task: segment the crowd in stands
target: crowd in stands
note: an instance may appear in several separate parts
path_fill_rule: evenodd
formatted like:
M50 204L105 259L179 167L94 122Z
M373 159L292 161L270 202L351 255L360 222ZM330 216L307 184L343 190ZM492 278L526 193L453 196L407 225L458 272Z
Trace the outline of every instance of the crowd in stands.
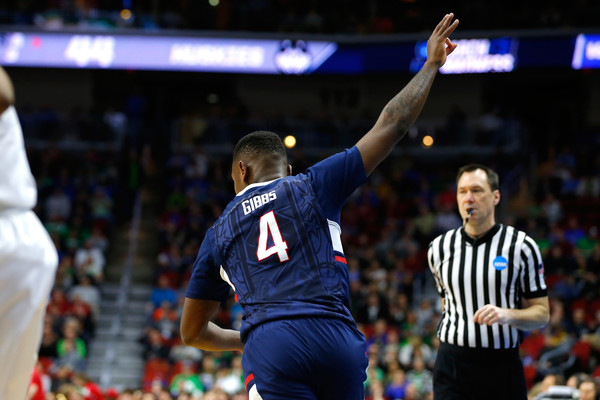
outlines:
M90 344L93 340L100 310L101 288L111 232L115 222L114 213L114 200L118 185L118 172L111 161L115 155L91 150L82 153L55 149L29 149L28 154L32 170L38 181L38 201L35 211L40 216L56 247L60 258L54 286L51 293L43 326L42 341L30 391L31 399L44 399L43 392L68 393L82 390L87 393L103 394L97 384L90 381L85 375L87 358ZM68 400L73 397L67 394Z
M314 1L286 0L237 1L227 0L199 1L139 1L131 0L98 2L93 0L79 1L55 0L47 1L0 2L0 23L31 25L49 29L74 28L105 30L116 27L135 27L149 30L168 29L277 32L294 32L364 34L385 34L425 30L444 12L452 11L466 23L468 29L514 29L592 27L597 25L593 17L599 11L597 2L590 0L579 0L573 4L554 1L512 1L500 4L479 0L455 2L393 1L378 0L360 1L341 0L322 2Z
M120 107L109 105L84 113L77 109L59 112L48 105L37 109L26 105L18 110L25 136L28 141L50 142L59 147L74 148L80 143L92 144L116 151L121 151L119 157L109 162L122 172L140 154L136 152L144 143L153 146L153 152L169 152L182 146L195 152L194 163L185 167L197 169L199 175L207 166L204 160L206 150L203 146L227 150L234 145L241 133L267 128L276 132L292 133L300 138L303 149L319 149L340 148L356 141L370 128L377 115L370 109L353 109L345 114L328 107L328 101L324 100L319 110L313 113L301 109L295 114L282 115L279 111L265 110L251 110L237 99L219 101L212 105L200 97L183 101L175 109L167 104L158 109L147 104L154 93L140 94L131 93L126 99L120 101ZM429 121L422 128L416 127L403 141L403 147L421 147L424 134L431 135L435 142L435 147L476 146L486 146L510 154L524 151L536 137L515 114L514 109L494 105L477 116L468 116L464 109L455 104L449 107L445 115L434 121ZM169 114L165 121L155 121L156 114ZM128 172L118 178L126 181L132 172ZM297 161L306 167L305 162L299 155ZM590 186L587 190L598 191L597 187ZM172 162L178 162L176 153ZM349 112L354 113L350 119ZM560 158L567 156L555 155Z

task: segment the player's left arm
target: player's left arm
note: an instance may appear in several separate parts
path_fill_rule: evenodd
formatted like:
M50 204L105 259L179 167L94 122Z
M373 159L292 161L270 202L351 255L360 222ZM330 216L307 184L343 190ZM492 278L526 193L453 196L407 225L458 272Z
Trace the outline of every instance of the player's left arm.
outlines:
M186 297L184 303L181 321L180 332L183 343L186 345L209 351L229 351L234 350L243 351L244 346L241 340L239 331L221 328L211 321L219 308L221 302L213 300L199 300Z
M10 78L4 69L0 65L0 114L1 114L14 104L15 98L14 94L14 90L12 82Z
M223 329L211 322L222 302L226 299L229 292L229 285L220 277L216 266L220 264L214 258L218 256L214 253L215 245L213 228L211 226L207 232L199 250L198 254L186 293L180 327L180 334L184 344L206 350L224 351L229 350L243 350L243 345L240 338L240 332L233 330Z
M451 21L455 15L451 13L445 15L434 30L427 43L427 59L423 67L401 91L393 98L386 105L372 129L356 143L362 157L366 174L370 175L373 171L391 152L393 148L409 129L420 113L424 105L438 70L445 62L448 55L453 52L457 44L450 41L449 36L458 25L458 20Z

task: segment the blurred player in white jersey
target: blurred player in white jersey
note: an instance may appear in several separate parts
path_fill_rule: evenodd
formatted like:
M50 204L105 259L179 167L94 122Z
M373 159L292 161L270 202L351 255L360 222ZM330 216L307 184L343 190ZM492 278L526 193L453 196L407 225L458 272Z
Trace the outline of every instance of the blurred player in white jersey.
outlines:
M53 284L58 260L56 250L46 231L32 209L36 205L37 195L36 184L31 172L24 147L22 131L14 105L14 92L11 80L0 66L0 400L21 400L25 398L40 342L44 315L49 293Z

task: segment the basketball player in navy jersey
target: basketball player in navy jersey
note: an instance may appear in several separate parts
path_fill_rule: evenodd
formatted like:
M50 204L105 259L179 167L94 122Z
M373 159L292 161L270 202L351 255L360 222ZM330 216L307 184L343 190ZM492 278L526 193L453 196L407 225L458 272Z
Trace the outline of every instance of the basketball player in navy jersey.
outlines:
M208 350L243 350L244 377L249 399L364 399L363 383L366 377L367 360L364 337L358 330L349 309L349 282L346 262L340 238L340 209L348 197L392 150L420 113L438 70L457 46L448 38L458 25L453 14L447 14L435 28L427 43L427 60L419 73L387 104L373 128L350 149L332 156L312 166L305 173L293 176L282 141L274 132L258 131L245 136L237 144L233 152L232 175L236 196L228 205L221 216L207 232L200 249L186 295L181 324L181 335L185 344ZM228 295L231 287L243 309L242 331L222 329L210 321Z

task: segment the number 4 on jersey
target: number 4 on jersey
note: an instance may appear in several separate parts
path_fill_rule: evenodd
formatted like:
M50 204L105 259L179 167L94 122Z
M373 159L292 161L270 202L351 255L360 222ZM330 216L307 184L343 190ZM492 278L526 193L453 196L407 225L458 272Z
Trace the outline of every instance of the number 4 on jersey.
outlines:
M278 255L280 262L284 262L290 259L286 250L288 249L287 244L283 239L273 211L270 211L261 217L259 225L259 232L257 252L257 257L259 261L261 261L276 254ZM269 236L271 236L273 245L267 249L268 240Z

